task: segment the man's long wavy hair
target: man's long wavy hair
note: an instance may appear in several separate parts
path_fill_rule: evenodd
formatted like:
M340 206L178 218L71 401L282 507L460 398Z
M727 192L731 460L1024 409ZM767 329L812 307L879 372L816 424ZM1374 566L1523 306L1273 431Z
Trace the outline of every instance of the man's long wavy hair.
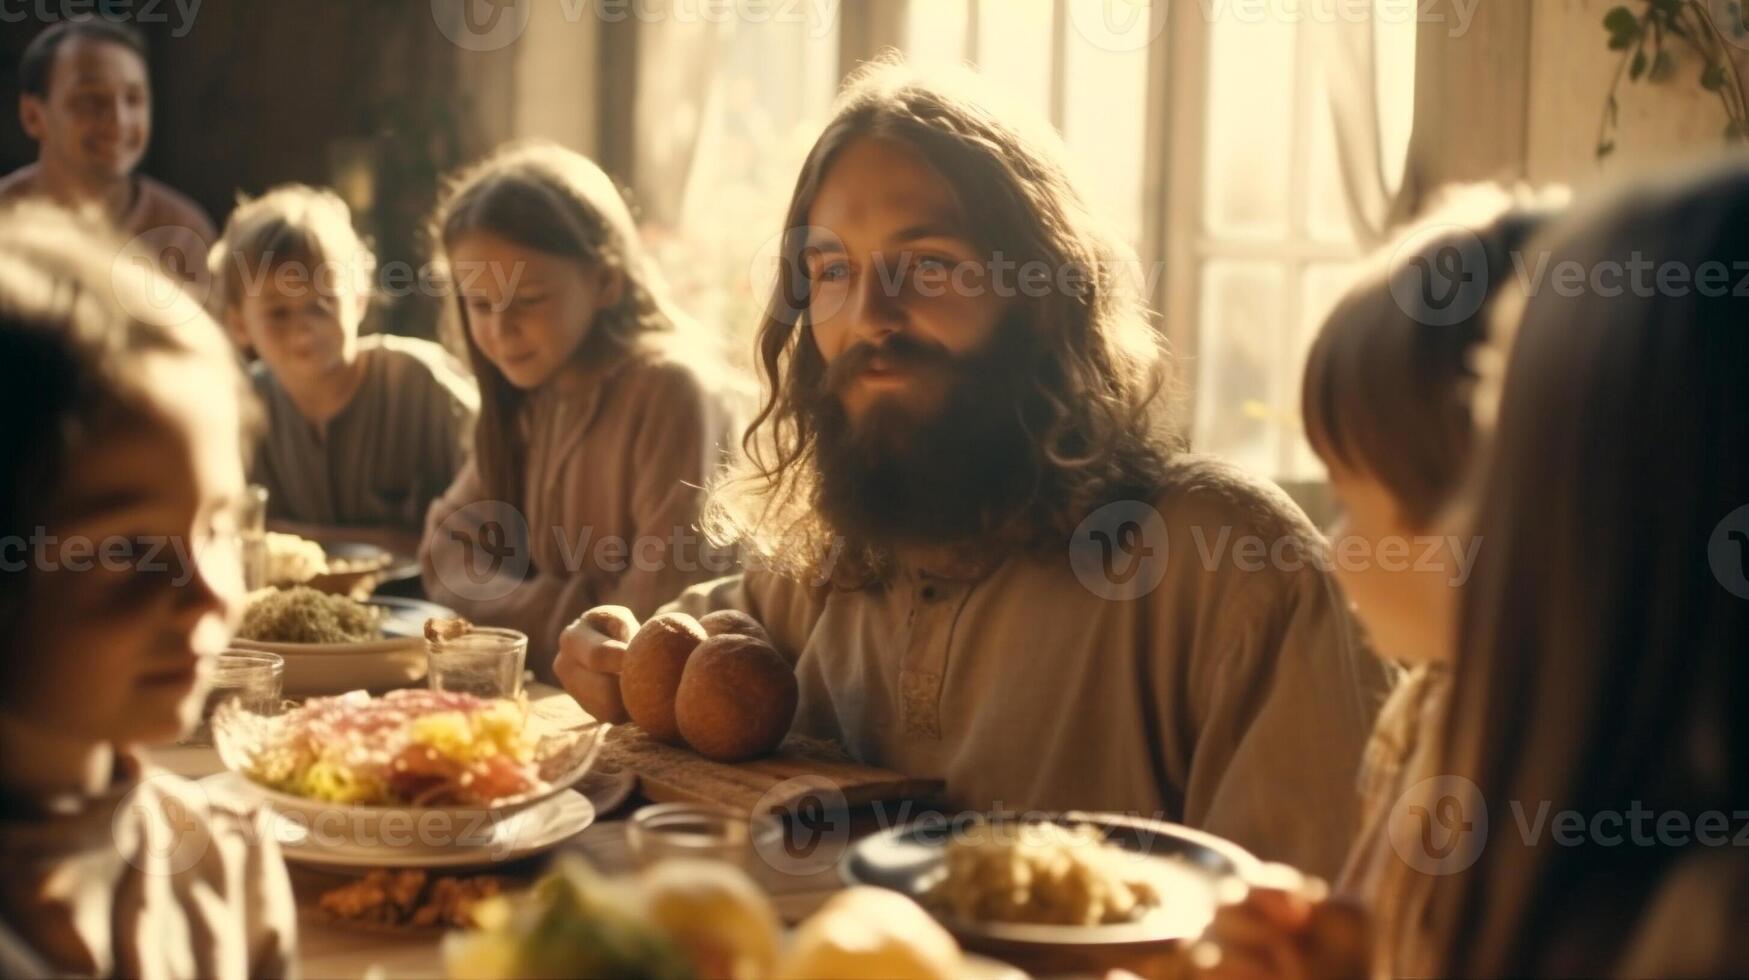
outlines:
M1033 491L990 523L995 533L974 545L995 555L1064 547L1085 514L1120 496L1149 493L1160 485L1175 442L1167 423L1168 357L1138 289L1140 266L1133 252L1092 215L1070 181L1060 141L1043 121L1026 112L997 111L998 99L966 70L924 74L890 58L866 67L847 83L830 121L802 166L785 220L777 280L755 341L765 400L743 438L743 461L714 487L703 524L714 541L741 545L747 562L792 577L849 589L878 584L893 570L887 543L855 539L821 518L818 437L808 406L819 397L827 370L807 320L809 285L803 257L810 211L826 173L846 146L861 138L896 140L914 149L951 185L975 244L1024 268L1049 268L1054 282L1043 296L1017 298L1018 323L1034 349L1026 366L1031 381L1014 409L1035 453Z

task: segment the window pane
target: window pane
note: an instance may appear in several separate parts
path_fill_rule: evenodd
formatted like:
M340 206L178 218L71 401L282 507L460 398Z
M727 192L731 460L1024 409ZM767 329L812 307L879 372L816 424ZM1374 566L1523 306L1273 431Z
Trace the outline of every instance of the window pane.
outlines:
M1278 360L1285 352L1277 334L1284 319L1284 271L1280 265L1269 263L1212 261L1203 268L1195 444L1199 450L1221 455L1266 476L1276 475L1282 421L1278 411Z
M1049 0L979 0L978 45L978 65L994 84L1019 102L1030 106L1047 119L1050 113L1050 76L1052 61L1053 3Z
M1306 196L1307 228L1314 240L1333 244L1351 244L1354 240L1353 224L1347 205L1348 196L1343 184L1335 137L1335 128L1330 109L1328 85L1322 73L1314 73L1316 77L1312 84L1304 88L1301 107L1310 141L1310 149L1307 173L1308 191Z
M905 52L908 60L921 65L962 64L967 60L966 31L970 0L919 0L908 4Z
M1148 61L1148 13L1145 7L1125 22L1090 15L1073 18L1065 38L1065 104L1064 135L1089 204L1104 215L1131 244L1137 243L1141 234L1142 177Z
M1272 15L1252 16L1250 5L1229 4L1215 8L1220 14L1210 25L1209 95L1205 165L1205 221L1209 232L1219 237L1284 237L1289 231L1288 205L1291 179L1297 21Z

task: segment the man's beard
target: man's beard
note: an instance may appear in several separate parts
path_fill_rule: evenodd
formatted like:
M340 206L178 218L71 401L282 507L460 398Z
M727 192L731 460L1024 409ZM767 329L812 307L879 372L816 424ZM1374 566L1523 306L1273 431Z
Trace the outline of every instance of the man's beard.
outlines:
M808 413L817 434L818 510L834 531L866 546L961 544L989 544L990 534L1018 515L1037 492L1041 466L1036 447L1022 420L1028 367L1024 344L1012 336L998 336L984 353L961 358L897 335L878 349L860 343L835 359ZM899 369L918 371L946 387L936 412L922 417L896 396L870 402L859 422L850 421L841 396L876 353Z

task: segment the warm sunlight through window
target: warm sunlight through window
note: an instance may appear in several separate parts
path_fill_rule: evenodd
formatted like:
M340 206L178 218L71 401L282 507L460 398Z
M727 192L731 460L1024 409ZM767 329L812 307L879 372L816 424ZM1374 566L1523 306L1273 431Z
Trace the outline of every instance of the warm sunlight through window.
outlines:
M1323 473L1302 437L1298 410L1301 369L1313 335L1345 289L1363 248L1356 238L1344 191L1324 69L1317 63L1317 31L1333 28L1312 18L1243 17L1236 6L1214 7L1220 14L1207 25L1208 82L1202 166L1202 212L1195 241L1200 271L1198 279L1195 446L1226 456L1266 476L1310 479ZM1413 108L1415 27L1413 19L1379 15L1373 23L1380 149L1386 183L1394 188L1401 180Z
M922 64L972 64L1019 103L1049 119L1064 137L1088 203L1133 244L1139 244L1144 230L1141 215L1150 19L1147 3L1133 4L1134 10L1116 9L1109 0L919 0L909 5L904 54Z
M729 34L716 48L721 59L703 111L697 148L686 181L679 227L684 233L645 228L683 307L707 324L720 325L729 338L728 348L743 362L750 354L752 332L764 307L769 276L755 266L760 249L777 233L800 165L824 124L839 83L837 9L836 2L808 7L825 15L762 21L731 20L720 27Z

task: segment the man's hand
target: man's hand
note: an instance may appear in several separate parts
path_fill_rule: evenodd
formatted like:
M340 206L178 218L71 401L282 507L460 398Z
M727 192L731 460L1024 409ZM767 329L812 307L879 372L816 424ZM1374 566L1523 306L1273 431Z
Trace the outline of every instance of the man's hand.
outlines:
M620 693L619 676L627 643L641 626L628 608L621 606L600 606L586 612L562 632L554 665L555 674L569 694L592 716L600 721L618 724L630 720Z

